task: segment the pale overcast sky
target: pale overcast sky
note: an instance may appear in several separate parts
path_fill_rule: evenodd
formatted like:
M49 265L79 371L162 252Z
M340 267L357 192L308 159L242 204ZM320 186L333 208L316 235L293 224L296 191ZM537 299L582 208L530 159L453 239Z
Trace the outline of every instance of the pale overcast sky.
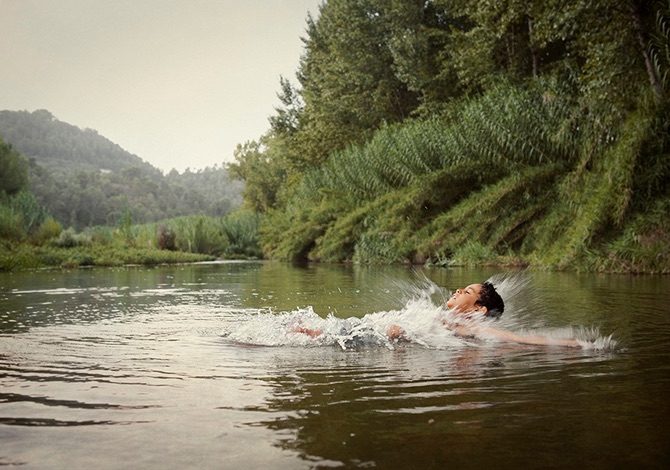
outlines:
M295 75L302 52L308 11L316 17L321 0L0 0L0 109L25 110L47 109L58 119L83 128L91 128L164 171L202 168L231 161L236 144L257 138L269 128L268 119L278 102L279 78L281 74L295 83Z

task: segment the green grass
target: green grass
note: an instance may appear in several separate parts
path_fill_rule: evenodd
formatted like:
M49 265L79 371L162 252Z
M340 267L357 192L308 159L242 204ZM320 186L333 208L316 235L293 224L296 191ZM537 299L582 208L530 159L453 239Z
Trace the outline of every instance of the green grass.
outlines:
M591 270L599 271L620 272L670 274L670 197L665 197L654 204L643 213L637 214L626 227L624 231L613 240L591 253L587 261Z
M83 266L118 266L130 264L148 265L182 263L211 260L215 257L207 255L145 248L137 248L108 245L94 245L70 247L69 248L52 246L35 246L27 244L10 244L5 243L0 250L0 270L5 271L43 267L56 267L71 268Z

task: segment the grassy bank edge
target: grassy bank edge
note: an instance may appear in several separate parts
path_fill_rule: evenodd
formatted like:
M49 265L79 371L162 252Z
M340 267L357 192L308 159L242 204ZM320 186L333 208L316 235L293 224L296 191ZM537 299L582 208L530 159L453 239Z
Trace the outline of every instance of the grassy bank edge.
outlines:
M0 271L13 271L49 267L72 268L94 266L113 267L127 265L150 265L188 263L215 260L215 256L203 254L147 248L125 247L100 245L80 246L67 248L47 246L36 246L23 243L19 244L5 244L0 247Z

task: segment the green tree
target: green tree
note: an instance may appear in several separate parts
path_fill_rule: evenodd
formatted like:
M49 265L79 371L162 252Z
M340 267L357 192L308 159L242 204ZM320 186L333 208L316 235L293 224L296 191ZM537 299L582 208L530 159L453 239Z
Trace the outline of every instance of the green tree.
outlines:
M463 16L460 29L454 31L452 48L449 54L462 86L469 92L487 90L503 76L509 80L520 82L550 73L570 78L576 81L588 107L604 107L614 118L638 98L639 87L630 85L643 83L646 74L655 94L659 92L659 79L652 66L648 51L648 46L654 26L655 11L643 0L576 0L568 3L557 0L544 0L496 2L469 2L465 0L435 0L444 10L460 12Z
M282 105L275 108L276 114L269 118L272 131L277 134L282 135L292 135L298 131L300 123L300 115L304 107L299 91L293 86L289 80L282 76L280 79L280 84L281 90L277 95Z
M390 32L386 18L388 11L388 1L372 0L349 1L343 0L333 0L321 5L318 21L308 17L307 36L304 40L305 48L298 74L304 107L300 116L300 128L295 141L300 150L291 155L307 165L317 165L327 159L331 152L365 140L384 122L396 122L405 119L417 105L417 98L396 75L393 68L393 56L388 46Z
M278 155L265 145L256 141L251 141L237 147L234 153L235 163L229 164L228 168L231 175L245 181L243 195L246 205L257 212L264 212L275 206L280 188L285 184L287 172L285 164Z
M404 83L410 91L416 93L420 102L420 114L425 115L440 111L449 100L461 95L462 89L458 81L455 69L449 55L452 45L452 31L464 28L462 17L446 7L433 1L413 0L391 0L387 7L387 18L389 31L388 46L393 59L393 69L398 79Z
M28 182L28 164L27 160L14 150L11 145L7 144L0 138L0 194L12 195L19 192L27 186Z

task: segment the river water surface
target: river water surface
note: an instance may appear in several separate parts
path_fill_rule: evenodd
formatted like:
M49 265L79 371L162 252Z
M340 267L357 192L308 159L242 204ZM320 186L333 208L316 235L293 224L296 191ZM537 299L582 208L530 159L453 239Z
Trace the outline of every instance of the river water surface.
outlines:
M543 273L501 273L491 270L376 268L318 265L299 267L284 264L248 262L163 267L0 273L0 465L28 468L403 468L490 468L661 467L670 460L670 277ZM498 343L492 339L456 337L440 325L445 312L440 305L449 291L493 276L508 305L497 327L554 338L575 336L584 347L580 349ZM402 324L412 341L397 343L387 341L382 333L390 323ZM318 329L324 333L314 338L295 332L296 326Z

